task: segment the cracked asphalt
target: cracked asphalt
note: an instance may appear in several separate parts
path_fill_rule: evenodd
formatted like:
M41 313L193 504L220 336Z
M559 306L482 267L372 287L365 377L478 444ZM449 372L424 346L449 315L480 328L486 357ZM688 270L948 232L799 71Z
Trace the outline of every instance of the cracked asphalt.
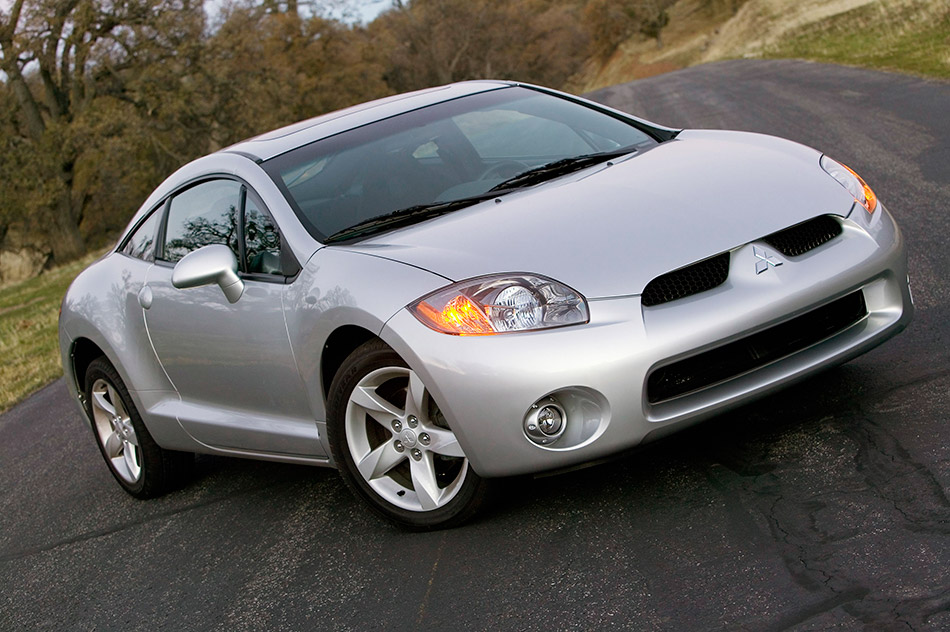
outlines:
M554 477L506 481L492 507L470 526L436 533L407 535L363 510L332 470L202 456L193 483L159 500L135 501L112 481L61 380L51 384L0 418L0 629L159 630L229 629L436 630L950 630L950 259L950 83L841 67L790 61L734 61L708 65L598 91L593 98L667 125L741 129L781 135L820 148L859 171L897 218L907 239L917 316L907 331L870 353L791 388L605 465Z

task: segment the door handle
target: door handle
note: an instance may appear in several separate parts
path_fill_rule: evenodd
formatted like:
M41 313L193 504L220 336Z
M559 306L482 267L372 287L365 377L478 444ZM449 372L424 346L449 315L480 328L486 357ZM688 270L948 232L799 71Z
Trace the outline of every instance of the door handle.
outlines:
M138 298L139 302L143 309L148 309L152 306L153 296L150 286L144 285L138 294Z

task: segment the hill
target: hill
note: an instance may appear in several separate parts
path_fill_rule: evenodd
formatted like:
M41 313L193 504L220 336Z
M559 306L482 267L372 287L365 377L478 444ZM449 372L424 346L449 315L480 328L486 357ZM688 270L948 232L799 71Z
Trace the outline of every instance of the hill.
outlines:
M905 72L926 76L950 78L950 4L942 0L745 0L681 0L669 9L669 24L663 32L663 46L642 36L630 38L603 64L589 63L569 87L583 92L710 61L737 58L799 58Z

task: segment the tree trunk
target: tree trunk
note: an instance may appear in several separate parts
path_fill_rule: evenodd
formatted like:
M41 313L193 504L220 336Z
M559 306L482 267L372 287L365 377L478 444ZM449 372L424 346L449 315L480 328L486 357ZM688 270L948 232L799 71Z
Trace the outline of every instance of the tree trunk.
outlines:
M85 254L86 249L79 228L71 200L71 192L67 190L63 194L62 198L58 204L53 215L53 221L49 231L50 246L54 263L64 263L75 259Z

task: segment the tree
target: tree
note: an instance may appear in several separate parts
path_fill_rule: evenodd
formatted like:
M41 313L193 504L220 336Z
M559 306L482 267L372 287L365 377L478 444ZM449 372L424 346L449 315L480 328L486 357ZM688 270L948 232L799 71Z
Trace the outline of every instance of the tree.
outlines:
M674 4L676 0L590 0L586 5L583 13L584 21L591 35L594 55L603 61L612 55L619 45L636 34L641 34L656 40L658 47L662 47L661 31L669 22L668 8Z
M639 29L640 33L648 37L656 40L657 48L662 48L662 30L669 22L669 16L666 9L673 2L660 0L642 0L640 4L640 15L641 23Z
M491 0L414 0L408 3L396 0L394 9L384 14L370 25L370 31L375 37L386 67L386 81L396 92L463 80L484 78L511 79L557 85L563 84L579 67L586 55L587 45L586 35L578 23L576 3L545 0L521 0L503 3Z
M580 70L592 51L604 58L630 36L640 32L661 42L669 0L393 0L393 7L367 27L345 24L317 13L336 14L349 0L232 0L217 12L215 23L209 27L202 0L8 0L0 18L0 259L11 261L11 250L32 266L66 261L115 237L147 194L168 174L190 160L264 131L388 94L468 79L499 78L562 86Z
M208 40L202 64L202 82L210 91L205 123L211 129L211 139L216 148L274 128L388 94L390 90L383 80L383 68L372 52L369 37L364 30L317 16L302 17L296 12L273 13L254 6L238 6L227 12L221 25Z
M5 73L15 112L5 132L5 143L10 152L4 166L12 199L28 207L20 210L20 220L27 222L36 242L50 252L54 261L67 261L86 250L81 227L102 175L88 161L109 148L115 135L126 135L125 150L138 151L126 126L135 117L128 109L152 107L128 89L133 79L141 85L148 68L173 58L189 40L200 39L204 16L201 6L187 0L16 0L8 13L0 13L0 68ZM3 215L10 219L12 214L9 208Z

